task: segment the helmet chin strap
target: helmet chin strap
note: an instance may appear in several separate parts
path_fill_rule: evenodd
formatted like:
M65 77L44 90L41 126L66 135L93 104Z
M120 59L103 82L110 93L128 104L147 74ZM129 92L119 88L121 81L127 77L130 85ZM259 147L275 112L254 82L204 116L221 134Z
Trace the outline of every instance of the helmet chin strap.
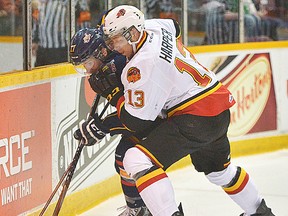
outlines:
M132 47L134 55L135 54L137 50L136 46L140 41L143 35L143 32L145 31L141 31L140 35L137 41L133 42L132 43L131 38L128 42Z

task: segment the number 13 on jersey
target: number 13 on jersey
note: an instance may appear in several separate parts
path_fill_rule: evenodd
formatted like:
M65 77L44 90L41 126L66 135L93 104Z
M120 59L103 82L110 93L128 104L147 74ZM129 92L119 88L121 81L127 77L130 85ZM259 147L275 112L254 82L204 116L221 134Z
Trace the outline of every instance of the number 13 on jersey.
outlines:
M129 104L134 107L138 108L142 108L144 105L144 92L141 90L137 90L133 91L130 89L127 90L128 96L128 104Z

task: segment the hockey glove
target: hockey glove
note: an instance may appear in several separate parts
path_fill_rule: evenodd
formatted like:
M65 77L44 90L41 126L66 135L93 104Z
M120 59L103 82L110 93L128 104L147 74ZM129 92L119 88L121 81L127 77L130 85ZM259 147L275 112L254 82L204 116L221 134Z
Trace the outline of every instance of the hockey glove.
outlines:
M118 100L123 94L123 88L122 84L118 81L116 73L116 68L114 63L112 62L111 62L101 66L99 70L91 75L88 80L91 87L94 91L107 99L111 105L116 106Z
M109 128L110 134L112 136L117 134L121 134L125 136L130 136L134 135L133 132L132 132L125 127L122 123L118 117L117 112L114 112L106 116L103 120L103 125L108 128Z
M108 132L109 134L109 129L104 126L98 116L99 115L96 115L92 117L90 116L85 122L84 120L79 123L79 129L75 131L74 136L75 139L79 140L83 139L85 145L90 146L98 143L105 137Z
M110 88L105 91L100 95L103 97L105 97L112 106L116 107L118 101L121 96L123 96L124 92L123 94L123 89L119 89L121 88L117 86Z

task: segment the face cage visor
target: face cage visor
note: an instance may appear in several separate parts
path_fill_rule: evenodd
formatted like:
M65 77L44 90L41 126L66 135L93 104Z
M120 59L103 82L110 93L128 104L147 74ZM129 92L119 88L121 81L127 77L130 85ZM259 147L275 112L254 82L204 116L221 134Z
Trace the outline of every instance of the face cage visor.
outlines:
M100 44L98 48L93 52L93 56L97 59L98 59L103 62L105 62L107 58L108 58L112 51L107 48L104 44Z
M130 32L131 30L134 26L132 26L126 30L122 30L118 31L118 33L104 36L104 40L106 45L110 50L118 52L123 46L127 45L130 41L132 36Z
M80 62L73 62L74 67L75 69L79 74L87 76L99 69L99 68L104 61L105 63L107 58L108 60L109 56L113 55L111 50L110 50L103 44L101 44L93 53L92 55L88 56L85 58Z
M98 70L102 64L102 61L98 59L97 60L94 56L90 56L89 58L80 64L74 65L75 70L80 74L86 76L90 76L90 75Z

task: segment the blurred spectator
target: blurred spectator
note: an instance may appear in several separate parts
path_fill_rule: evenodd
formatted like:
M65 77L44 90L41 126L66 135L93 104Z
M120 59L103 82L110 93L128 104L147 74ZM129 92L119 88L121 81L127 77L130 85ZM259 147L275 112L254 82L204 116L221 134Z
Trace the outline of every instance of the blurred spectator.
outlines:
M243 0L244 10L244 25L245 37L245 41L254 41L265 40L269 40L268 38L262 37L261 32L261 19L257 12L257 11L254 4L251 0ZM232 21L232 23L237 23L237 27L239 24L238 19L239 5L238 0L227 0L227 10L237 14L237 21ZM239 41L239 31L236 31L240 28L235 28L236 34L235 39L234 37L235 41Z
M204 3L200 9L201 10L203 10L206 14L206 22L205 29L206 35L203 43L206 44L219 44L228 43L227 35L228 29L227 25L224 18L225 8L225 4L222 2L215 0L205 2Z
M69 20L68 7L69 1L65 0L34 0L33 6L34 4L33 14L35 17L33 15L33 49L32 53L36 53L36 59L35 66L40 66L64 62L68 62L68 42L70 35L70 30L68 20ZM77 24L76 31L81 28L88 27L90 26L91 17L87 0L77 0L76 3L76 22Z
M273 40L279 40L278 31L280 28L284 28L287 27L287 26L283 20L278 17L275 16L275 14L268 11L268 1L258 0L253 0L253 2L257 11L257 12L261 19L261 34L270 38ZM270 10L271 12L271 7Z
M102 15L105 10L105 2L103 1L92 1L94 0L90 1L89 6L91 14L91 27L96 27L98 25L98 21L101 19Z
M1 17L8 16L8 14L15 13L15 4L12 4L14 3L10 0L0 0L0 15Z
M22 9L21 0L0 0L0 35L13 36L18 36L22 35Z
M176 13L175 11L176 5L172 0L145 0L145 4L146 14L145 14L147 19L156 18L172 18L178 21L179 23L179 18Z
M206 44L215 44L232 43L239 42L239 38L238 5L238 0L213 0L211 1L207 1L202 7L206 12ZM245 41L255 41L260 36L261 30L261 26L260 17L258 16L256 8L251 0L244 0L244 19L245 37Z

